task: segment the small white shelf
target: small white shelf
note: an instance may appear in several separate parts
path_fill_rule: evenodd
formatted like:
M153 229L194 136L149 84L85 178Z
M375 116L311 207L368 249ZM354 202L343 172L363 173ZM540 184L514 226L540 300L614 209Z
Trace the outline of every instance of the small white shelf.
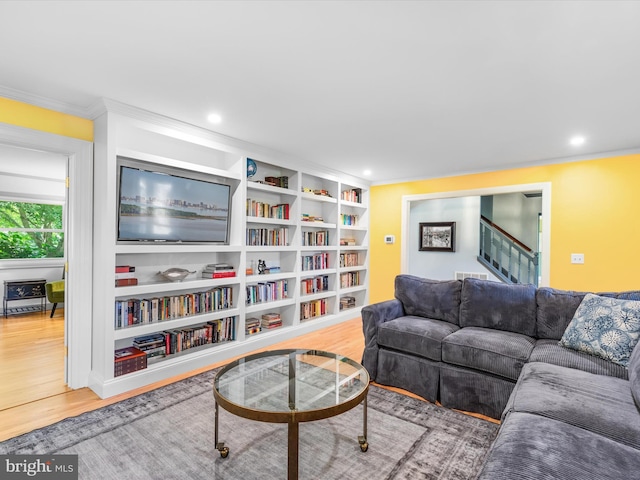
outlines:
M258 312L265 311L274 310L286 306L294 305L296 301L295 298L288 298L286 299L267 302L263 302L249 305L247 305L245 310L246 314L250 314Z
M153 293L162 293L182 291L195 292L225 286L236 285L240 283L239 277L227 277L218 279L205 279L187 280L180 282L170 282L155 283L115 288L115 294L116 298L127 297L137 295L143 295Z
M115 329L114 340L121 340L155 333L161 331L179 328L191 325L196 325L205 323L209 321L234 316L239 315L239 308L233 308L229 309L224 309L186 317L143 324L133 325Z
M332 298L337 296L337 293L334 291L321 291L323 292L318 292L311 294L301 295L300 299L301 303L318 300L323 299L327 299Z
M301 197L305 200L313 201L317 202L336 203L337 203L337 199L335 198L323 195L317 195L312 193L306 192L301 192Z

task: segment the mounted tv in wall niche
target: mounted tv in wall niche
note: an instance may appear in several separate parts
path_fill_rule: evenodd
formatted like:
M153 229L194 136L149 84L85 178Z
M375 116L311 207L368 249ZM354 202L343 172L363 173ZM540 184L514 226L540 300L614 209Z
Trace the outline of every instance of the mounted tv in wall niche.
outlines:
M231 210L231 186L222 179L198 172L149 163L122 157L118 157L118 185L117 240L122 243L137 242L204 243L229 244L229 229Z

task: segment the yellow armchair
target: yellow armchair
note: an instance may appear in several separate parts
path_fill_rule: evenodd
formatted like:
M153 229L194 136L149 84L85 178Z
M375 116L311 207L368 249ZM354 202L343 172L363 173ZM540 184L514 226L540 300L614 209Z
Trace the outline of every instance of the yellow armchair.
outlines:
M65 280L60 280L51 282L45 284L45 287L47 299L52 304L52 308L50 318L52 318L55 312L58 303L63 303L65 298Z

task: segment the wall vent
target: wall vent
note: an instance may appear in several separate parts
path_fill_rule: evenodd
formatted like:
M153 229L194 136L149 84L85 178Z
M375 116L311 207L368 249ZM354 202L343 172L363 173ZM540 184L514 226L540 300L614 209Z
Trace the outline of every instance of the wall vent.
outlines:
M463 272L462 272L455 272L455 277L453 277L457 280L463 280L466 278L472 278L476 279L487 280L489 279L489 275L486 273Z

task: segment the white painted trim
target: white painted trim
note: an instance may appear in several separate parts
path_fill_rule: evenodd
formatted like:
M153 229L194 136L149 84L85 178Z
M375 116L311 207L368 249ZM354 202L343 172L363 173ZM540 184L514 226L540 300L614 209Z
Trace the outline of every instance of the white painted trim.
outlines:
M34 106L52 110L62 113L76 116L84 118L89 118L88 115L89 112L87 108L67 103L30 93L0 85L0 97L2 97L21 102Z
M392 184L405 183L436 179L450 178L491 172L495 172L542 166L594 160L640 154L640 148L632 148L630 149L614 150L563 157L556 157L547 159L543 159L505 165L494 165L476 169L471 169L450 174L445 174L430 176L401 178L372 182L370 186L379 186Z
M86 141L6 124L0 124L0 141L8 145L67 155L70 184L67 201L68 205L67 230L65 246L68 265L67 283L65 291L65 343L67 347L67 384L74 389L87 386L91 365L92 263L92 226L93 144Z
M409 225L409 215L412 202L449 198L456 198L474 196L483 196L534 191L542 191L542 218L541 263L541 277L540 286L549 286L550 282L551 208L551 182L512 185L475 189L408 195L402 196L401 213L401 230L402 234L401 251L401 274L409 271L408 265Z

